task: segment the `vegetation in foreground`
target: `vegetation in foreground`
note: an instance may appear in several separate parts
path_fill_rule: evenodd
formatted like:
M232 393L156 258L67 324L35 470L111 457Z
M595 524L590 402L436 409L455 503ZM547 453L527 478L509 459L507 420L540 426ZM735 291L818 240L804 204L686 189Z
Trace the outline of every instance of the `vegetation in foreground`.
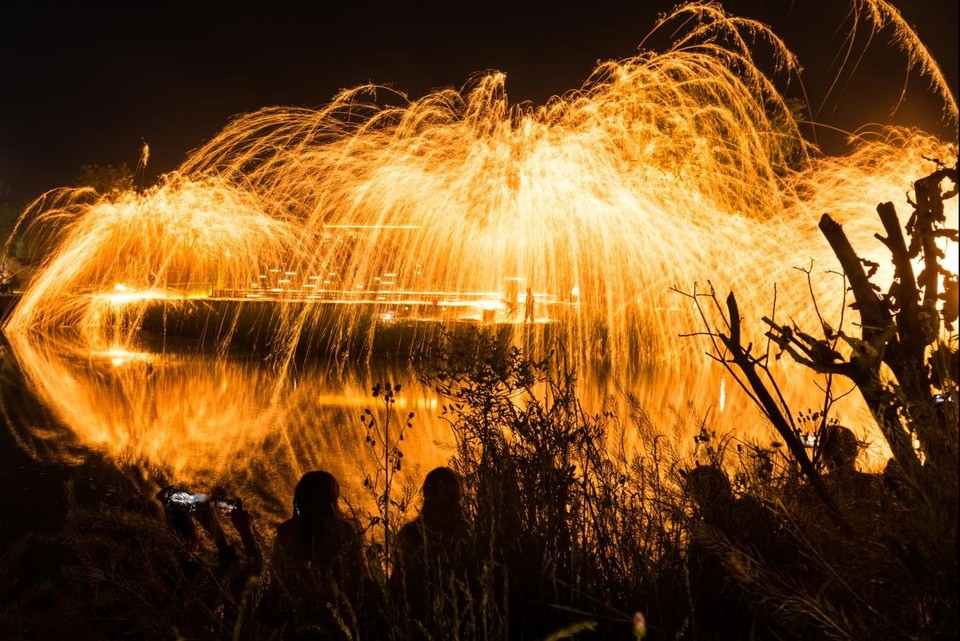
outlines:
M850 446L831 417L834 383L826 384L823 407L802 416L787 408L766 365L771 354L741 344L741 321L733 294L721 305L712 292L688 294L699 304L715 357L732 371L777 433L780 447L733 442L702 427L693 459L684 457L638 405L630 417L586 414L576 399L574 373L559 351L541 360L484 334L448 338L420 375L448 400L444 410L458 442L450 465L462 476L471 561L424 585L416 615L409 596L388 590L392 545L412 497L390 481L400 463L402 426L394 425L393 438L378 439L383 455L368 484L379 500L380 513L368 520L370 581L353 593L332 585L311 611L293 610L267 595L284 592L266 564L189 549L124 474L118 474L118 491L95 505L72 500L66 524L60 531L23 537L0 557L0 631L10 639L638 639L954 639L958 629L957 277L944 270L936 239L957 235L943 228L942 202L957 192L942 193L941 182L956 179L956 167L941 169L916 183L916 208L903 231L890 205L878 207L896 274L891 288L881 292L837 226L825 216L820 225L839 258L863 322L854 331L824 321L816 332L766 319L770 343L831 381L844 376L863 394L893 455L883 475L863 474L848 466ZM383 407L371 413L371 430L383 428L397 387L387 385L374 394ZM635 431L636 451L609 447L619 429Z

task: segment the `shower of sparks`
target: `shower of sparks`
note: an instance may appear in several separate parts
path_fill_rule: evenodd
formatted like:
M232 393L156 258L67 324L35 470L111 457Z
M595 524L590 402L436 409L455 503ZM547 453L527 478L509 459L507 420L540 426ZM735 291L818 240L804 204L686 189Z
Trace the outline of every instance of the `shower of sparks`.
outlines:
M415 100L380 86L365 86L343 91L321 110L271 107L239 117L152 188L98 196L86 190L63 190L43 196L24 214L51 249L4 327L5 332L46 332L69 325L92 350L130 343L150 305L159 298L188 305L191 298L292 299L308 304L281 306L275 357L284 364L304 339L334 348L369 330L364 318L389 323L442 309L448 317L499 323L525 337L525 291L533 289L535 324L554 323L569 344L620 367L639 359L678 362L683 354L700 354L678 335L697 329L695 314L671 287L687 290L708 280L721 292L735 290L745 319L768 313L776 286L778 315L811 322L808 283L796 267L813 267L812 289L824 314L839 315L845 288L838 278L821 276L838 265L815 225L824 211L842 223L858 252L886 265L873 203L892 200L905 221L910 181L933 170L924 157L955 163L956 145L912 129L878 128L855 133L848 156L825 159L802 137L794 112L753 58L752 44L763 40L785 77L799 75L798 63L779 38L758 22L727 16L716 5L692 3L663 18L654 29L677 28L675 44L665 52L643 51L630 59L601 63L584 86L538 106L510 104L501 72L474 77L462 90L442 89ZM914 63L937 83L939 68L912 40L898 13L879 12L875 24L893 22ZM339 311L326 332L305 332L333 305ZM956 100L946 92L944 114L956 122ZM948 225L957 226L956 199L948 202ZM956 243L946 247L949 264L956 265ZM868 2L870 10L888 9L884 2Z

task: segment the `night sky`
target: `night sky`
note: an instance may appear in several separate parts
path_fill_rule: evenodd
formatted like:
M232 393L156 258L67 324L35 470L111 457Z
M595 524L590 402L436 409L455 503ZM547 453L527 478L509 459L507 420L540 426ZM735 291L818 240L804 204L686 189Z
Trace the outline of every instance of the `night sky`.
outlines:
M199 2L128 3L124 9L42 2L7 4L0 19L0 41L4 62L0 98L0 198L21 203L50 188L73 183L83 163L136 166L144 140L152 149L146 180L176 168L189 151L212 137L235 115L274 105L322 106L341 89L369 82L388 84L416 99L437 87L461 87L475 71L505 71L510 101L542 103L550 96L580 87L600 60L633 56L658 15L676 3L645 0L580 3L562 9L559 2L397 2L225 3ZM930 99L925 79L905 73L905 58L890 47L888 31L874 38L856 74L844 76L838 90L825 98L826 83L836 72L836 57L851 21L845 18L850 3L840 0L729 0L723 4L730 13L756 18L772 26L804 64L804 82L820 123L848 130L872 121L916 125L949 138L954 131L938 120L940 103ZM939 61L956 95L958 4L957 0L915 0L895 3ZM817 140L827 152L836 153L843 138L822 127ZM906 82L907 100L896 115L889 114ZM662 51L662 40L650 44Z

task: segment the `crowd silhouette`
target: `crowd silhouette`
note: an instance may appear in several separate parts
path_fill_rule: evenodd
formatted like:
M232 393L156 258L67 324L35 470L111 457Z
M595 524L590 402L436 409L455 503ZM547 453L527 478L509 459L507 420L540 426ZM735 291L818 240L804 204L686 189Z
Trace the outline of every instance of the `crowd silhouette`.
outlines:
M261 577L252 605L253 615L244 638L277 638L297 640L367 638L446 638L446 629L471 602L475 569L472 529L463 507L460 477L449 467L438 467L427 474L422 485L422 506L418 516L398 529L384 586L378 586L364 547L364 531L357 519L341 508L339 483L331 472L316 469L302 475L294 490L291 516L276 527L271 551L265 563L254 540L251 514L241 509L232 510L231 517L243 546L244 558L237 553L217 521L217 510L184 508L169 499L171 487L157 494L168 524L183 543L191 561L206 537L212 539L224 567ZM238 586L234 596L241 600L242 586ZM199 564L190 571L202 571Z
M504 536L523 539L523 531L494 533L466 508L461 475L443 465L430 471L423 479L419 512L397 528L385 556L376 557L359 518L341 507L340 485L334 475L324 469L305 472L294 488L290 517L276 525L269 555L264 559L252 527L253 517L237 499L221 511L223 492L215 490L196 507L170 498L179 491L168 487L157 494L153 503L185 548L184 572L187 577L211 570L236 602L247 603L248 617L235 639L416 639L475 638L485 601L502 600L502 615L526 618L543 615L528 598L536 589L531 561L508 551L513 549ZM795 577L816 577L787 523L792 509L810 513L824 512L820 497L803 481L783 496L789 507L776 508L753 494L735 488L723 467L712 462L680 471L679 487L688 502L687 541L682 562L683 576L663 594L692 604L687 625L696 639L757 638L795 638L804 628L784 629L765 605L754 598L742 574L754 567L775 567ZM882 474L869 474L856 469L860 444L850 429L834 424L823 429L815 456L823 485L859 531L877 522L877 510L894 509L897 493L902 491L902 475L893 464ZM537 627L528 620L515 621L510 633L490 638L527 638ZM204 567L198 556L206 541L211 542L217 561L212 569ZM240 545L231 544L222 520L227 514Z
M174 622L183 638L292 641L370 639L395 641L437 639L544 639L556 631L577 630L587 609L558 607L574 601L560 591L585 574L575 558L561 556L569 550L589 555L593 550L563 534L555 523L536 531L517 480L526 470L496 467L496 482L442 465L423 476L419 509L399 510L387 540L371 516L355 510L341 494L337 477L325 470L307 471L295 484L286 516L276 525L262 522L224 487L196 495L174 486L125 492L122 513L73 512L82 522L73 535L81 545L58 562L68 568L59 581L84 589L110 595L94 602L89 632L70 626L71 638L167 638ZM821 625L805 617L793 617L762 597L780 586L757 582L784 580L823 588L826 599L836 594L830 568L854 567L860 575L844 574L860 590L874 585L885 575L869 569L884 560L887 542L902 529L918 541L925 522L911 518L911 478L893 462L880 475L863 472L856 465L861 444L846 427L824 428L813 453L821 481L857 537L850 538L827 517L823 497L801 476L775 496L754 491L719 462L677 469L674 523L683 535L657 559L653 583L641 585L628 602L611 596L612 607L635 606L643 626L630 628L632 618L610 616L597 638L640 639L633 630L642 629L644 640L675 638L676 630L686 630L689 639L826 639ZM584 582L576 588L592 599L584 604L602 612L597 585ZM922 611L905 608L892 614L907 630ZM41 620L62 636L40 634L21 638L64 638L55 617ZM111 618L118 604L141 609L131 616ZM573 521L569 511L557 518ZM108 536L119 525L120 535Z

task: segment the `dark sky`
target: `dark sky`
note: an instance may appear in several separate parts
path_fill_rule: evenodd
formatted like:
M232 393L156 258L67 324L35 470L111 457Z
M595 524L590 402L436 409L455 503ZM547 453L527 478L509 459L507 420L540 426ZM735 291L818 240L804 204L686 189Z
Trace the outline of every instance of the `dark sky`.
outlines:
M233 115L272 105L321 106L340 89L372 81L388 84L416 98L437 87L461 87L472 73L490 69L506 72L509 99L541 103L548 97L581 86L599 60L632 56L658 15L676 3L653 0L578 2L493 2L353 2L339 1L235 3L205 2L127 3L122 10L99 3L50 3L38 0L2 9L0 44L4 61L0 97L0 184L8 200L26 200L49 188L72 183L82 164L136 164L143 140L152 147L147 179L175 168L188 152L219 132ZM905 59L891 49L886 31L873 41L858 72L825 105L817 120L847 129L869 122L886 122L905 81L910 96L895 121L934 130L939 115L922 78L905 75ZM816 107L821 103L849 22L844 20L849 4L846 0L727 0L727 11L765 21L786 41L805 67L804 81ZM958 0L901 0L897 5L941 63L956 96ZM833 144L825 133L820 141L828 151Z

